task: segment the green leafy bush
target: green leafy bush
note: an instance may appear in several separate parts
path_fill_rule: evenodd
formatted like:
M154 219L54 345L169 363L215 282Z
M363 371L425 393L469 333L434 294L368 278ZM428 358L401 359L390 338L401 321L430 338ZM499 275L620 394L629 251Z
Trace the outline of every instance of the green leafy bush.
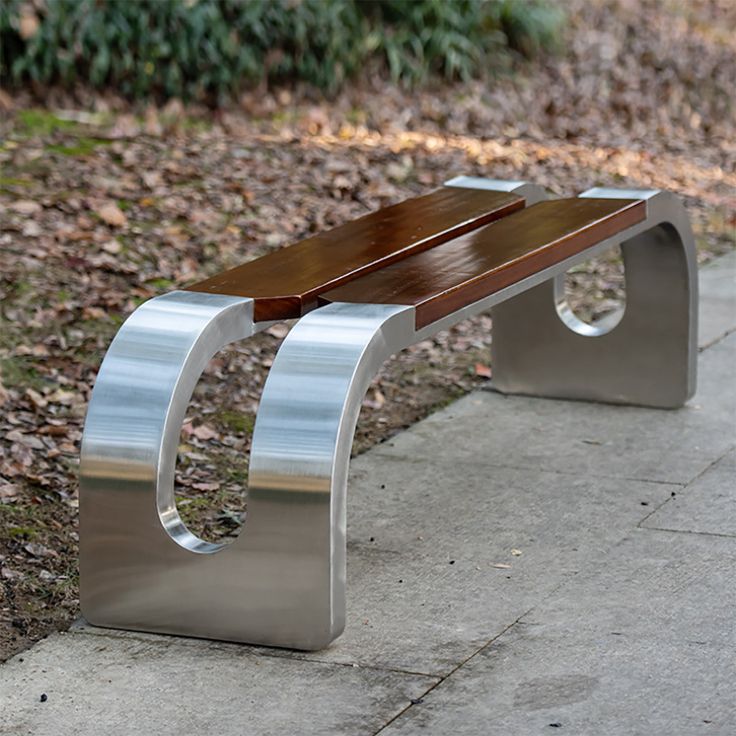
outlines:
M561 16L558 10L541 0L209 0L4 0L0 5L0 71L4 83L72 86L79 83L96 88L114 88L127 97L222 98L265 79L273 81L300 80L332 92L371 63L385 65L394 80L413 85L434 74L465 79L507 63L513 52L530 56L552 47Z

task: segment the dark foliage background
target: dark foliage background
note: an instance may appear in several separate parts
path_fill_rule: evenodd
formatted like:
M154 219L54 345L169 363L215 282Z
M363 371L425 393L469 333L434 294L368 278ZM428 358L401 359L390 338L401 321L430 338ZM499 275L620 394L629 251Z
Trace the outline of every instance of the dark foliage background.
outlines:
M113 87L129 98L152 96L222 100L244 86L266 81L302 81L331 92L366 68L389 72L393 80L413 85L436 73L448 79L468 79L487 71L503 69L515 55L532 56L552 47L562 13L542 0L223 0L5 0L0 6L0 62L3 79L14 85L82 84L96 88Z

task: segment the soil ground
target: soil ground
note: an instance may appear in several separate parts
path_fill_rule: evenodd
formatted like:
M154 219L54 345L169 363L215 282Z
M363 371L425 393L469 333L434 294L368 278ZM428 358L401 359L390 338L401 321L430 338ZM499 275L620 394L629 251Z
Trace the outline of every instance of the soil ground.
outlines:
M736 69L736 6L728 2L663 2L567 3L570 21L560 56L521 66L513 77L408 92L374 80L327 101L306 90L261 90L243 95L237 106L213 113L172 102L161 108L132 109L114 98L69 98L52 90L42 110L23 95L2 94L5 111L0 128L0 407L0 660L77 617L77 463L84 411L102 355L120 324L142 301L407 197L423 193L458 174L531 180L559 195L572 195L593 185L669 189L683 197L691 215L701 262L735 247L736 159L734 112ZM182 435L177 476L178 507L192 531L212 540L232 536L242 519L250 434L263 380L288 325L280 325L215 357L197 388ZM366 395L353 450L358 453L489 380L490 317L481 315L395 356L383 369ZM615 253L579 267L568 277L571 304L582 317L592 320L621 302L623 279L620 258Z

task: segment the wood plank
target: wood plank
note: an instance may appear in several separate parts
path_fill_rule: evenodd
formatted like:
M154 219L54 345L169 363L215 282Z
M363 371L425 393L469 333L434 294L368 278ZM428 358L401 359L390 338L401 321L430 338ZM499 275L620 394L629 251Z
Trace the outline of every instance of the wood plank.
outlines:
M298 317L317 306L317 298L320 293L412 254L422 251L523 208L525 199L511 193L456 187L444 187L426 195L405 201L372 213L337 228L315 236L187 287L192 291L250 297L254 298L254 320L261 321Z
M416 306L416 328L427 325L461 308L561 261L646 218L646 204L640 200L572 198L545 201L419 254L410 257L321 295L319 303L338 302L397 304Z

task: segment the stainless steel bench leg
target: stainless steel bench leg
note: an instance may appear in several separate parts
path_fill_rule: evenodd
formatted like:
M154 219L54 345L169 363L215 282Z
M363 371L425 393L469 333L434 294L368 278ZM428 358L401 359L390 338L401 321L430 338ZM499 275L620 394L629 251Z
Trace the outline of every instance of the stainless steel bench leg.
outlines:
M240 536L228 546L208 543L191 534L182 523L175 505L173 478L180 430L190 396L208 360L225 344L251 335L260 326L252 324L252 300L190 292L176 292L147 302L124 324L109 350L97 380L86 423L81 459L81 605L88 622L103 626L311 649L324 648L344 627L345 535L345 487L354 426L368 382L388 355L404 346L413 334L413 311L402 307L331 308L308 315L292 331L275 360L264 391L254 433L247 517Z
M697 329L697 276L695 246L687 216L679 200L669 193L594 189L580 196L647 199L647 222L578 256L577 262L606 247L620 243L624 260L626 284L626 306L618 324L591 326L581 322L564 306L564 272L492 308L493 330L492 352L493 386L500 392L671 408L681 406L694 394L696 381Z
M400 306L333 304L304 316L288 335L275 359L265 386L254 430L250 469L248 517L241 537L268 568L273 587L268 596L280 604L264 615L261 627L273 625L269 613L280 613L283 605L283 630L272 643L310 649L323 648L342 632L345 624L346 538L346 506L348 470L354 430L364 395L373 376L389 356L411 343L414 335L414 309Z

